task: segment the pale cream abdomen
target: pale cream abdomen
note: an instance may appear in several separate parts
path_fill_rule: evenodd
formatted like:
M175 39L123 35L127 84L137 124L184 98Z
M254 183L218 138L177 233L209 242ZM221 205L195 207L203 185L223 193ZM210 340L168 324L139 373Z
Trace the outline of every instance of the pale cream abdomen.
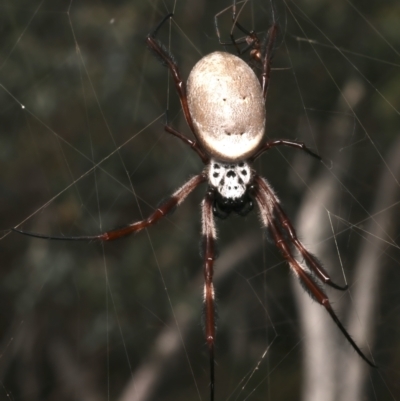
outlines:
M265 106L261 87L258 79L251 68L240 58L231 54L223 52L214 52L201 59L193 68L188 78L187 87L188 104L196 134L202 145L211 156L221 161L234 162L246 159L256 150L263 138L265 127Z

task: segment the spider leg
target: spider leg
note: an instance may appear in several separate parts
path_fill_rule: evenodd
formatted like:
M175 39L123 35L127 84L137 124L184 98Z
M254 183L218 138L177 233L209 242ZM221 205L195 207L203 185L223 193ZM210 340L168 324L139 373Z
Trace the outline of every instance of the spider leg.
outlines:
M166 111L166 115L167 119L166 124L164 127L165 131L180 139L186 144L190 146L198 155L200 157L204 164L208 163L210 159L199 145L198 142L192 140L188 138L170 126L168 122L168 114Z
M155 37L159 30L165 22L173 16L171 12L170 14L166 15L163 19L154 30L153 32L149 34L146 38L146 42L150 49L159 57L161 61L170 71L175 84L176 89L179 97L184 114L186 120L192 132L197 140L196 136L191 115L189 110L187 98L186 88L185 84L182 79L177 64L172 55L168 51L162 43L155 38Z
M261 48L261 44L257 34L253 31L249 31L238 22L238 18L245 5L244 4L237 13L237 1L233 0L232 5L225 8L214 16L214 24L216 32L220 45L226 46L227 45L231 45L235 46L237 54L242 55L252 48L250 55L257 63L262 65L262 57L260 49ZM229 9L232 9L232 22L233 22L230 33L230 42L222 42L217 19ZM277 25L275 24L268 30L268 42L265 47L264 51L266 51L270 60L272 59L272 53L275 37L271 39L271 30L273 27L277 31ZM247 36L237 39L234 36L234 31L235 27ZM246 44L246 47L240 48L241 44ZM242 3L247 3L244 0ZM268 73L268 79L269 77L269 71Z
M230 36L232 42L235 46L237 50L238 55L242 55L252 48L254 49L250 52L250 56L256 60L257 62L261 61L259 49L260 49L260 41L257 34L253 31L249 31L240 24L237 19L235 14L233 17L234 24L231 29ZM242 32L247 36L245 38L235 39L233 33L234 27L238 28ZM247 44L244 48L240 49L238 44L246 43Z
M267 35L267 39L266 44L263 50L261 55L262 59L262 67L261 84L263 92L264 100L266 100L269 83L270 76L272 63L273 53L275 43L278 32L278 26L275 22L269 29Z
M234 0L232 5L229 6L224 9L216 14L214 17L214 25L215 29L219 42L219 44L224 46L229 45L234 45L239 55L243 53L243 52L238 45L241 44L246 43L245 37L237 40L236 41L233 35L233 31L235 27L236 25L237 27L236 5L236 0ZM233 24L230 33L231 42L224 42L222 41L218 24L218 18L227 11L230 9L232 9L232 18Z
M191 192L207 179L206 174L202 173L191 178L170 197L165 201L146 219L132 223L126 226L102 233L97 235L89 236L74 236L70 237L60 236L54 236L28 232L15 228L10 229L13 231L25 235L37 238L49 240L60 240L83 241L99 240L102 241L112 241L129 235L135 233L156 223L170 212L181 204Z
M204 291L205 328L205 334L210 356L210 400L214 401L214 386L215 388L214 371L215 363L214 356L215 334L215 299L213 283L213 268L215 256L215 250L216 230L213 212L214 192L208 191L202 205L202 230L204 253L204 276L205 280Z
M266 151L276 146L281 146L281 145L293 147L297 149L299 149L305 152L320 161L322 161L322 158L317 154L312 151L302 142L293 141L285 140L271 140L264 143L250 159L249 157L249 161L252 162L260 156Z
M274 211L277 201L275 197L271 197L271 192L265 189L267 185L265 181L256 175L255 179L256 183L255 190L255 198L259 206L261 219L265 227L269 228L276 245L279 249L293 271L298 278L303 287L311 297L325 308L337 326L350 344L363 360L372 367L377 367L374 363L367 358L351 337L335 313L326 294L318 284L310 271L307 271L306 267L301 265L295 258L285 236L282 232L280 226L274 218Z
M231 29L230 34L231 42L235 47L239 56L245 53L253 47L257 52L259 47L259 40L257 34L253 31L249 31L242 26L238 21L236 15L236 11L234 7L232 18L234 23ZM236 40L233 34L235 26L242 32L247 36L242 40ZM241 49L238 45L242 43L246 43L248 45Z
M278 25L275 23L269 28L266 39L265 44L261 44L257 34L253 31L249 31L242 26L238 21L238 17L242 9L237 13L236 9L238 1L234 0L232 5L226 8L215 15L214 22L216 32L220 45L234 45L238 55L241 55L249 50L250 50L250 57L254 59L261 67L262 71L260 80L264 99L266 101L271 69L274 47L278 31ZM231 43L222 42L218 25L218 17L232 7L232 19L233 23L230 34ZM236 40L233 34L235 27L247 36L247 37ZM241 49L238 45L244 43L248 45Z
M303 258L306 264L312 272L314 272L319 279L326 284L338 290L344 291L348 289L348 285L342 286L335 284L315 256L310 253L299 240L294 228L282 208L276 196L266 183L265 181L257 177L257 182L259 186L261 186L263 191L268 194L268 197L272 200L274 217L277 218L280 226L284 231L284 235L291 240Z
M235 46L236 51L239 56L245 53L252 48L258 50L260 46L260 42L257 35L254 31L249 31L242 26L238 21L238 18L244 6L242 6L238 13L237 13L236 9L237 5L237 1L233 0L232 4L216 14L214 17L214 24L216 32L219 42L219 44L224 46L231 45ZM230 42L222 42L218 22L218 18L223 14L230 9L232 9L232 22L233 22L230 33ZM247 36L237 39L235 38L233 33L235 28L239 29L243 33ZM246 44L245 48L240 48L240 44ZM256 57L252 57L257 59L260 63L260 59ZM246 3L244 0L242 3Z

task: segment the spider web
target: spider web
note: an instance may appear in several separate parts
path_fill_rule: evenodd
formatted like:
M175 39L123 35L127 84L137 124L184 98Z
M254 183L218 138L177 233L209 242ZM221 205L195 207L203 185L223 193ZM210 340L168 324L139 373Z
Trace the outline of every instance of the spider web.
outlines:
M169 73L145 47L144 38L167 12L175 11L173 22L164 26L158 36L175 55L184 78L201 56L221 48L214 32L214 15L232 4L228 1L110 1L0 1L0 22L1 204L1 298L0 399L39 400L207 400L209 391L208 355L201 324L203 274L199 254L200 204L205 188L199 189L173 214L153 228L132 237L108 244L44 241L11 234L6 229L17 225L25 230L56 235L91 235L147 216L169 194L203 167L196 154L163 131L165 108L174 127L189 135ZM270 181L303 242L323 263L336 283L349 283L348 292L327 291L339 317L366 355L372 356L380 369L372 371L353 351L322 308L311 301L288 272L288 268L260 225L256 213L219 222L219 251L215 279L218 302L216 362L216 398L226 400L395 400L400 399L398 330L399 276L399 106L399 10L397 2L318 2L274 0L271 4L262 0L238 4L240 24L264 33L275 18L280 27L267 104L267 137L302 140L323 157L323 164L293 149L272 150L255 163L256 170ZM218 20L223 39L228 41L231 24L229 9Z

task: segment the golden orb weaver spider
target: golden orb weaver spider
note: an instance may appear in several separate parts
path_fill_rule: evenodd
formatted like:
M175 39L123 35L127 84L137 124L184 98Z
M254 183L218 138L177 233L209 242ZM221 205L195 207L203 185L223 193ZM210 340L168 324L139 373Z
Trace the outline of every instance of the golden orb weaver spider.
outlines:
M202 205L202 226L204 269L205 334L210 356L210 400L213 401L215 392L214 353L216 333L215 322L215 304L213 282L216 234L215 217L225 219L233 212L245 216L253 209L254 203L258 206L262 225L268 228L277 247L303 286L312 298L323 306L356 352L371 366L376 367L364 354L350 336L334 312L327 296L321 287L320 282L339 290L346 290L348 286L340 286L334 283L314 255L310 253L298 239L295 231L268 182L252 169L252 163L267 150L282 145L297 148L320 160L319 156L306 147L303 143L286 140L263 141L266 116L265 103L268 89L274 46L278 31L276 23L268 30L266 40L262 45L256 33L248 31L239 24L234 13L234 25L247 36L244 42L236 41L231 33L232 43L240 54L248 50L253 60L261 68L261 77L257 77L251 68L237 56L221 51L212 53L202 58L193 68L186 86L181 77L177 64L172 56L156 38L158 31L173 14L168 14L146 39L147 45L171 72L187 123L196 140L191 140L166 123L165 130L178 138L193 149L205 165L203 171L190 179L157 208L148 218L123 227L96 235L75 237L52 236L27 232L14 228L13 231L26 235L49 240L110 241L130 235L153 225L182 203L193 190L203 183L207 183L208 187ZM240 43L245 43L246 47L240 50ZM304 259L299 262L296 252Z

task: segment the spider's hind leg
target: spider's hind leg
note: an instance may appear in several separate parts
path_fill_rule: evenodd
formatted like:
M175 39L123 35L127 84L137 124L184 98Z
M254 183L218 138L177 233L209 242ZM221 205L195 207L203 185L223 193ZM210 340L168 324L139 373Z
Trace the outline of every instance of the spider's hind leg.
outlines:
M217 13L214 17L214 23L215 29L220 45L225 46L235 46L236 51L239 56L245 53L252 48L259 48L260 42L257 35L254 31L250 31L243 27L238 21L238 17L243 8L243 5L239 12L236 11L237 5L236 0L234 0L232 5L228 7ZM225 42L221 40L221 36L219 28L218 21L219 17L230 9L232 9L232 24L229 36L230 36L230 42ZM234 38L234 32L235 28L241 31L245 36L238 39ZM241 45L246 45L242 48Z
M259 37L255 31L247 29L237 21L241 10L236 11L237 4L236 0L234 0L232 5L219 12L214 18L214 23L217 36L220 44L225 46L228 45L232 45L236 48L237 54L240 56L250 50L250 57L257 65L257 67L261 69L260 82L262 89L264 100L266 100L270 76L275 44L279 29L277 24L275 21L270 27L264 40L260 41ZM233 22L230 33L230 38L231 42L222 42L218 25L218 17L232 7L232 20ZM241 38L237 39L234 36L234 29L236 28L241 31L245 36Z
M177 63L172 55L159 40L155 37L160 29L166 21L170 19L173 15L172 13L166 15L161 22L157 26L146 38L146 42L150 50L152 50L161 61L169 70L175 83L175 87L179 97L185 118L194 136L196 137L195 131L191 115L189 110L185 83L182 79L180 73Z
M266 38L265 45L261 46L261 51L257 51L257 49L255 49L250 53L254 59L259 60L262 66L261 83L264 99L266 100L271 70L275 44L278 33L278 26L275 22L269 29Z

